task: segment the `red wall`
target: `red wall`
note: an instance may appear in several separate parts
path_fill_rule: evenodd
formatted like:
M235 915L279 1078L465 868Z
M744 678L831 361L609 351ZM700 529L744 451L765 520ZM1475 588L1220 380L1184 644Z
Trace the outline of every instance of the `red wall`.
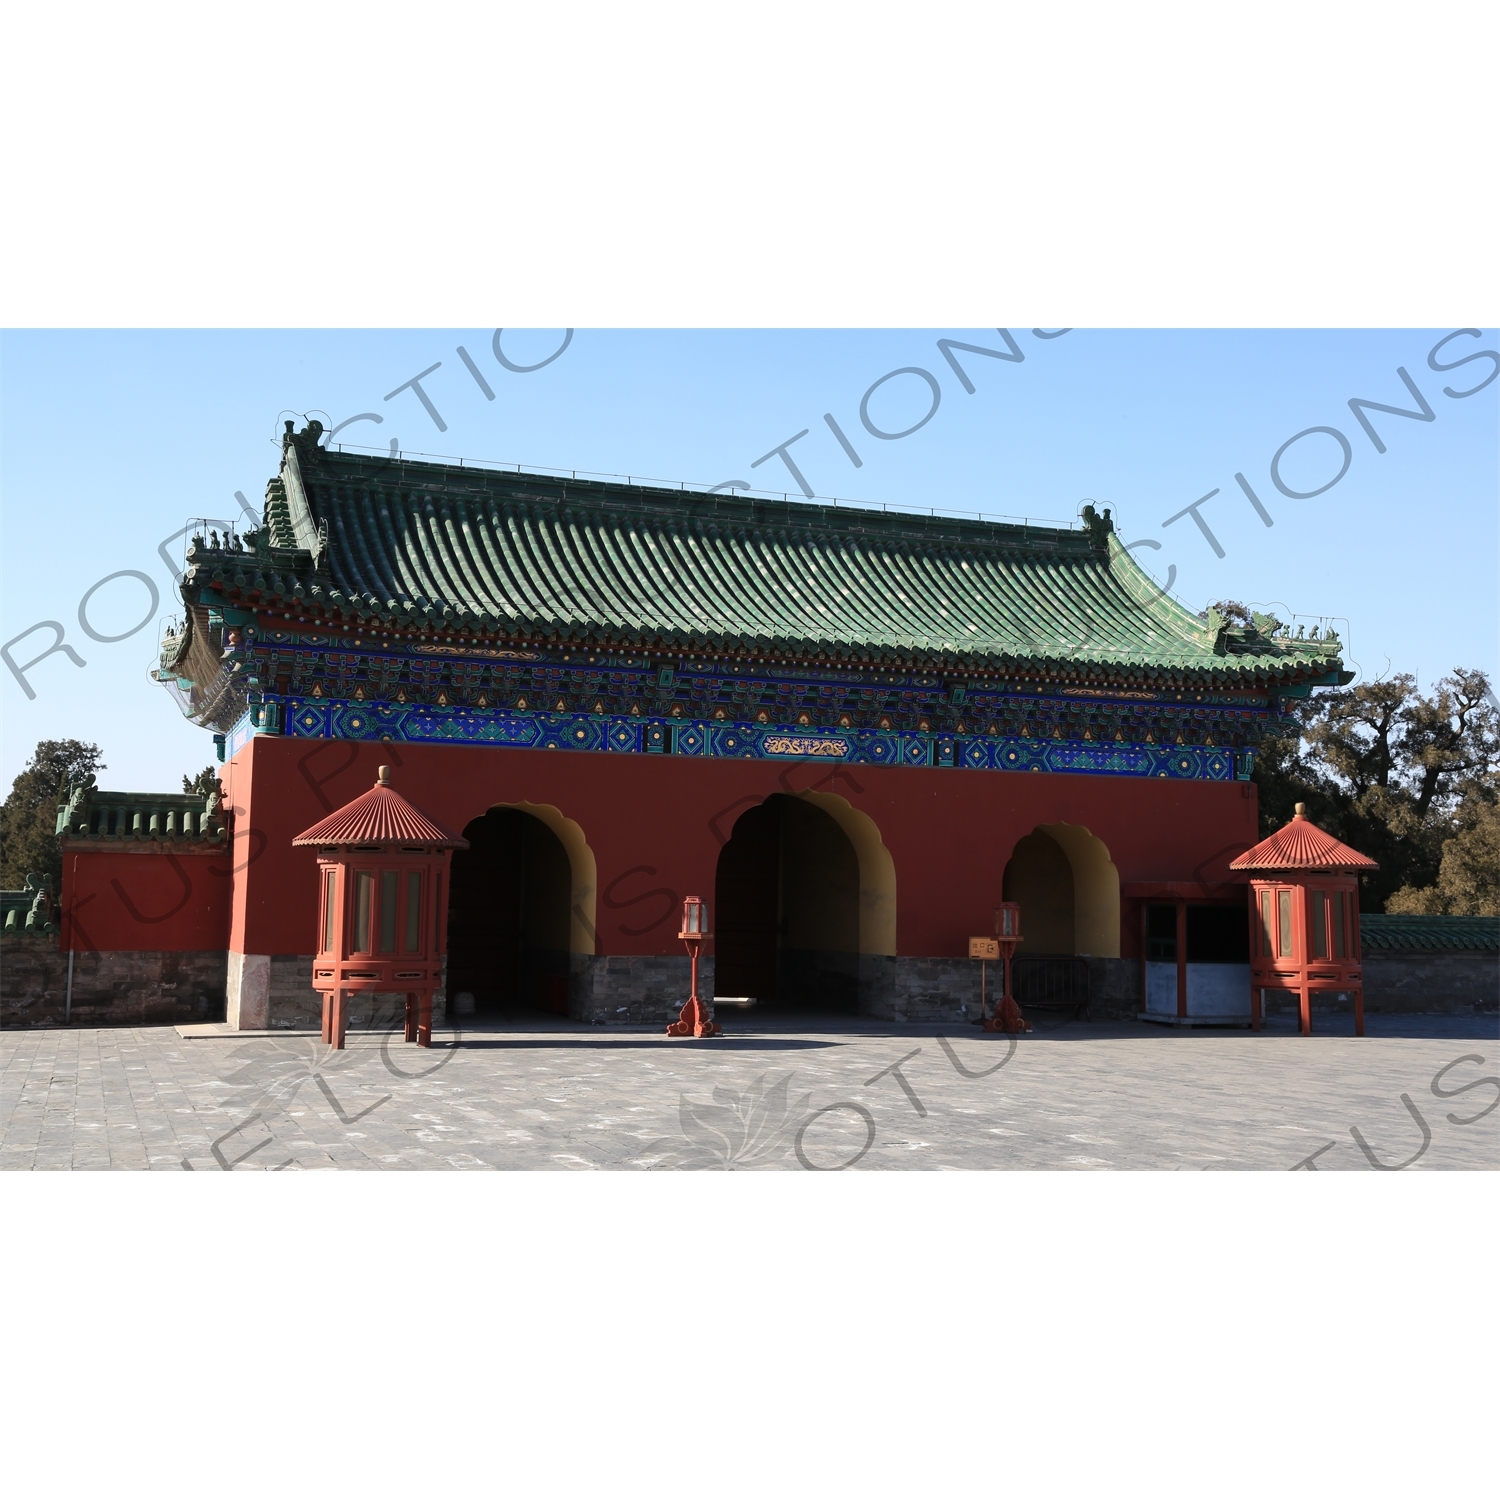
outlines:
M85 951L214 951L229 947L231 892L230 862L225 848L207 852L193 846L143 842L64 849L64 921L60 924L59 945Z
M1082 824L1107 846L1122 881L1226 881L1229 861L1257 840L1255 787L1247 783L819 764L483 747L316 741L256 736L225 770L224 781L236 818L231 949L259 953L312 952L317 904L314 850L291 848L291 838L372 786L379 764L390 764L395 789L456 833L493 804L525 801L553 805L580 825L598 862L598 953L677 953L676 920L684 894L714 895L717 856L740 814L773 793L815 790L837 793L872 818L893 858L897 884L898 952L910 955L962 955L968 935L987 931L1014 843L1042 823ZM1134 913L1126 903L1124 955L1135 953Z

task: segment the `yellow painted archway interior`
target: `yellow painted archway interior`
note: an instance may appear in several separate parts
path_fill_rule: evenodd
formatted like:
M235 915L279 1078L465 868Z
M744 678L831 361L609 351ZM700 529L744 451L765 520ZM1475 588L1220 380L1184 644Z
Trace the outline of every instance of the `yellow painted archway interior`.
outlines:
M1004 872L1005 899L1020 902L1023 940L1021 953L1120 957L1120 892L1118 872L1104 843L1080 825L1058 824L1040 825L1017 843Z
M555 806L522 802L492 804L492 808L509 808L528 814L538 819L558 838L567 854L571 873L570 920L570 950L575 953L594 954L596 947L596 902L597 872L596 859L579 824L568 818Z
M829 814L847 838L855 851L859 872L859 953L891 956L896 953L896 878L893 858L883 843L878 827L868 815L856 809L844 797L831 793L804 791L793 795Z

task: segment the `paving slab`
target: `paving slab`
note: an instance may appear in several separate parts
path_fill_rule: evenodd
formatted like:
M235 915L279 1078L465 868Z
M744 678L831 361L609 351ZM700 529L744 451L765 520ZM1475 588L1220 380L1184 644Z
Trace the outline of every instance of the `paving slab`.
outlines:
M405 1044L399 1033L354 1033L340 1052L314 1034L250 1033L200 1026L0 1032L0 1171L23 1170L1004 1170L1480 1170L1500 1168L1500 1023L1495 1016L1371 1016L1366 1038L1354 1038L1348 1017L1307 1039L1276 1018L1262 1034L1153 1028L1131 1023L1041 1023L1030 1036L987 1037L973 1027L896 1027L846 1018L731 1017L722 1038L669 1040L658 1029L594 1028L548 1020L436 1031L431 1051Z

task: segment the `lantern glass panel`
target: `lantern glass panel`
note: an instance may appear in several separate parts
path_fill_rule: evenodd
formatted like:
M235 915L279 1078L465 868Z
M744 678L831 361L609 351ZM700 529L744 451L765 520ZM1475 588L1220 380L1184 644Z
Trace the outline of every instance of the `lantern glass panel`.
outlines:
M1346 958L1345 919L1345 907L1346 893L1341 891L1332 894L1333 956L1340 959Z
M1311 890L1308 895L1311 923L1311 956L1318 959L1325 959L1329 957L1326 893L1319 890Z
M337 883L337 872L331 869L326 872L324 882L324 909L322 951L327 954L334 950Z
M357 953L370 953L372 903L374 875L369 871L356 871L355 878L354 940L351 951Z
M405 952L412 953L420 952L421 940L421 874L417 871L409 871L407 878Z
M397 901L399 872L392 870L381 871L380 952L394 953L396 944Z
M1279 939L1278 950L1280 957L1294 957L1293 941L1292 892L1288 889L1283 889L1278 892Z

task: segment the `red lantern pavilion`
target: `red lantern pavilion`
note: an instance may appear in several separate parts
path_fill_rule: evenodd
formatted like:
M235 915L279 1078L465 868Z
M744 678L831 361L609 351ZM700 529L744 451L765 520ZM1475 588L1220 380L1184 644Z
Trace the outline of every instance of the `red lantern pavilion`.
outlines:
M1292 821L1233 861L1230 868L1251 872L1251 1028L1260 1029L1265 989L1295 990L1299 997L1299 1028L1302 1035L1311 1035L1311 993L1316 990L1353 993L1357 1035L1364 1036L1357 873L1378 870L1378 864L1329 835L1306 818L1305 804L1298 802Z
M294 846L318 846L321 900L312 987L323 995L323 1041L344 1048L350 993L404 993L406 998L406 1040L430 1047L433 992L442 987L447 917L447 875L452 849L469 847L419 811L389 785L389 767L380 766L376 786L294 839Z

